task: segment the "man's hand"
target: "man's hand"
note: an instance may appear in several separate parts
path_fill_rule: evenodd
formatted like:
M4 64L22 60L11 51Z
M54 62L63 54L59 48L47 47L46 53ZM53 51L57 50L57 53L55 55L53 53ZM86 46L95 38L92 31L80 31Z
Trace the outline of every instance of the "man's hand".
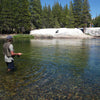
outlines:
M23 54L22 53L18 53L19 56Z
M18 55L19 56L23 54L21 53L15 53L12 51L11 50L11 55L14 56Z

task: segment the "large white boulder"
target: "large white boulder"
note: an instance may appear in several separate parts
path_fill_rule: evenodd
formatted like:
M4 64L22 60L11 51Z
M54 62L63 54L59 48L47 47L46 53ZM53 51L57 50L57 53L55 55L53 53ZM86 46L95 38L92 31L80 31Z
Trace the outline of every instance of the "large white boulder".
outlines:
M100 27L95 27L91 28L87 28L85 29L85 33L90 35L93 36L100 36Z
M30 31L30 34L35 36L36 37L47 37L60 38L91 38L91 36L84 34L80 29L74 28L48 28L46 29L39 29Z

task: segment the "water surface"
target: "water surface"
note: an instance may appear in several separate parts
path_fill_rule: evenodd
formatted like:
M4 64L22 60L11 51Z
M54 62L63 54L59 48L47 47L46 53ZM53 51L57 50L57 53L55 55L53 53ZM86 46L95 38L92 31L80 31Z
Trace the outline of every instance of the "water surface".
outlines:
M15 52L21 52L24 54L20 57L15 57L15 65L17 69L15 72L11 73L7 73L7 68L5 63L4 60L2 52L2 46L4 42L4 40L0 40L0 92L0 99L5 100L57 100L100 100L100 39L80 40L82 39L60 39L62 40L56 39L58 40L55 39L51 40L14 40L14 44Z

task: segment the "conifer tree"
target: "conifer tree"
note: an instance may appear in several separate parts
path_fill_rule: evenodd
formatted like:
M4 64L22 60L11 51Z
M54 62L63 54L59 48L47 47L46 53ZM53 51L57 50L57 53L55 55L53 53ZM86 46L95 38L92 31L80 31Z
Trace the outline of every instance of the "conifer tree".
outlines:
M70 28L74 28L74 18L73 9L73 5L71 0L69 8L69 26Z
M91 16L89 12L90 12L90 8L88 0L83 0L82 13L82 27L86 27L89 26L91 20Z
M0 0L0 12L1 14L2 6L2 0Z
M29 31L31 26L30 22L31 23L30 17L31 15L29 11L29 2L26 0L18 0L15 5L18 5L14 8L15 14L15 24L17 25L15 25L17 32L21 32L22 33L26 31Z
M13 23L14 19L13 18L12 5L12 0L1 0L1 4L2 2L1 6L0 17L0 28L1 32L7 33L11 32L13 28L11 27L13 27Z
M42 15L42 27L44 28L48 28L48 9L46 5L46 3L44 7L43 6Z
M0 0L0 35L2 32L2 23L1 25L2 21L1 19L2 15L1 17L2 5L2 0Z
M54 21L52 11L50 7L50 5L48 5L48 28L53 28L54 26Z
M70 3L69 10L67 3L64 8L57 2L52 6L52 10L50 7L50 5L47 6L45 5L42 10L42 6L40 0L0 0L0 32L14 32L18 33L30 30L30 28L32 29L37 28L37 29L41 28L45 28L64 27L83 27L87 27L90 23L91 20L90 9L89 5L88 0L73 0L73 5L71 1Z
M75 24L75 27L81 27L81 23L82 15L82 0L73 0L73 10L75 22L74 26Z
M42 27L42 20L41 22L42 14L42 8L40 0L32 0L31 3L31 21L35 28L37 28L37 29Z
M94 19L92 20L95 27L100 27L100 15L98 16Z
M62 13L62 9L61 5L59 5L58 1L57 4L56 2L52 8L52 12L54 19L54 26L57 27L61 27L62 22L61 21ZM56 26L56 24L57 24L57 25Z
M67 3L63 10L64 14L63 12L63 21L64 27L67 27L68 29L69 25L69 11Z
M43 28L49 28L54 27L54 22L52 12L49 4L47 8L46 3L44 7L43 6L42 15L42 24Z
M2 9L0 15L0 23L3 23L1 24L0 25L1 31L6 31L7 33L12 32L22 32L22 30L23 28L25 32L26 31L30 30L30 15L29 8L29 4L27 0L3 0L2 3Z

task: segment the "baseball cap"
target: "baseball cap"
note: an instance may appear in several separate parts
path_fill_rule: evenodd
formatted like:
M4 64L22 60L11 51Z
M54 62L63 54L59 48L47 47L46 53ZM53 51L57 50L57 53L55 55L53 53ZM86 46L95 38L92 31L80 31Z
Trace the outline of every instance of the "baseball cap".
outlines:
M13 37L9 35L9 37L8 35L6 39L13 39Z

